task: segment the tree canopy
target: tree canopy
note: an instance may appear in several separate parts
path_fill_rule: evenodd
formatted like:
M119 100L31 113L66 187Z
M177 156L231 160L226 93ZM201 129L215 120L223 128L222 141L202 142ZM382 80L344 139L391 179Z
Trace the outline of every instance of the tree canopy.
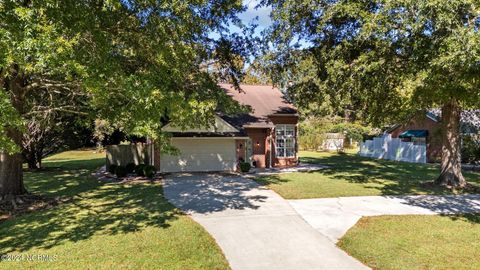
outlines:
M391 123L418 109L440 107L452 97L456 98L464 108L480 106L479 75L480 64L479 1L471 0L443 1L439 0L419 1L408 0L306 1L265 1L273 7L272 16L274 23L270 31L270 39L275 49L270 58L271 65L295 82L289 90L303 108L313 103L318 106L327 103L340 112L351 110L361 114L366 120L379 124Z
M228 113L239 109L216 84L216 79L206 66L213 62L223 66L231 64L231 55L241 55L246 52L241 35L228 33L228 23L240 24L236 14L245 9L241 0L190 0L184 1L108 0L58 1L54 0L24 1L0 0L0 120L0 154L5 155L0 167L0 178L7 190L7 182L21 183L21 157L17 155L24 130L24 114L31 109L28 102L40 91L54 94L83 95L88 98L88 111L97 117L113 123L127 133L158 138L163 118L184 126L197 126L210 123L214 113L220 109ZM38 110L68 110L74 112L78 107L69 107L64 104L60 107L43 107ZM240 71L234 67L229 70L229 76L237 78ZM209 38L211 33L220 34L218 39ZM0 189L0 193L9 192Z
M236 13L244 9L241 1L185 1L179 2L161 1L50 1L1 1L0 6L0 65L2 84L9 95L5 80L10 80L17 74L21 77L26 97L30 89L46 89L66 91L83 91L89 95L94 109L102 116L119 125L129 132L155 136L159 127L161 118L167 115L171 120L194 125L204 123L218 107L227 105L213 78L201 65L209 61L223 62L232 48L226 35L222 35L221 42L210 39L208 34L212 32L225 32L227 23L237 20ZM3 90L2 116L11 121L15 114L8 104L8 98ZM14 149L13 145L7 145L6 133L1 133L2 149Z
M428 0L424 1L410 0L352 0L320 1L266 0L262 3L272 5L273 26L269 29L268 48L274 50L266 55L271 67L278 70L277 81L291 80L293 84L289 88L289 95L302 107L314 112L324 109L334 111L350 118L352 113L361 116L364 120L377 126L403 120L419 109L442 108L442 121L444 128L441 183L465 186L460 170L460 141L458 133L461 109L480 107L480 2L476 0Z

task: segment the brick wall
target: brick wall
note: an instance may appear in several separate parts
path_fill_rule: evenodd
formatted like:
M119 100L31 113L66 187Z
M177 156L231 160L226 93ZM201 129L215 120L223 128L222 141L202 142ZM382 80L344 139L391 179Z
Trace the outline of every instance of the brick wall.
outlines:
M427 162L438 162L441 158L442 149L441 128L441 123L433 120L428 117L424 114L419 114L411 119L408 123L402 125L390 132L393 138L398 138L399 135L405 131L410 130L428 130L427 145Z

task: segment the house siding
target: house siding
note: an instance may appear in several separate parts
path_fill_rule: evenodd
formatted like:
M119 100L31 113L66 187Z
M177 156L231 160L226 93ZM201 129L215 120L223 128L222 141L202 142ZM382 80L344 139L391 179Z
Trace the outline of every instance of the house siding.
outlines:
M392 138L396 138L405 131L410 130L428 130L427 145L427 162L437 162L441 160L442 148L441 123L433 120L424 114L413 117L407 124L404 124L400 126L389 132L392 136Z
M256 161L256 166L259 168L276 167L283 167L294 166L298 163L298 159L297 155L298 151L298 130L297 126L298 120L297 116L291 116L285 115L283 116L274 116L270 117L270 121L275 125L286 124L295 125L295 132L296 136L295 145L295 157L287 158L277 158L275 151L275 143L276 141L275 134L271 128L245 128L245 132L252 142L252 160ZM236 161L247 160L246 153L246 139L237 139L235 141ZM160 169L161 154L157 146L155 147L154 154L154 164L157 169ZM270 157L272 157L272 161L270 164Z

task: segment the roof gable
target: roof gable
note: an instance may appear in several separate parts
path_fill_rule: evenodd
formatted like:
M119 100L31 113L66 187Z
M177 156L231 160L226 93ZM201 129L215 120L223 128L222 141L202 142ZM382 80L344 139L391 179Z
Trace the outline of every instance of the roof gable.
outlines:
M240 92L233 85L227 84L220 84L219 86L223 88L227 94L242 105L250 107L252 111L250 114L239 115L234 117L225 117L223 118L235 125L243 127L248 126L256 127L271 126L272 124L268 116L277 115L297 115L297 109L292 104L288 102L283 94L279 89L272 86L264 85L240 85Z

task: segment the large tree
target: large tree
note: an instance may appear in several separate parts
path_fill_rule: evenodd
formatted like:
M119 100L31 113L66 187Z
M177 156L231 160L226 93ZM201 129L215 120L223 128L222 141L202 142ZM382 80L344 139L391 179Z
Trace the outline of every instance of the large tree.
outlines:
M27 163L29 169L40 169L42 165L42 160L45 156L62 149L67 149L76 148L87 145L91 140L92 131L91 116L93 116L89 103L89 96L80 89L79 82L71 82L69 83L61 83L62 87L53 87L46 84L39 85L34 89L30 90L25 97L25 107L24 112L21 116L25 124L21 148L24 161ZM48 78L50 83L54 81L52 78Z
M187 125L200 125L209 123L218 107L234 108L217 85L214 77L204 69L204 64L213 61L228 63L231 45L242 41L236 40L229 43L229 36L225 34L229 22L238 23L236 14L245 8L240 0L189 0L183 1L115 0L111 1L91 0L70 0L64 1L48 0L30 1L0 0L0 189L0 197L26 193L23 183L21 147L26 124L22 116L28 114L29 95L38 90L57 93L74 91L89 97L88 103L97 113L99 117L121 126L125 132L159 138L160 119L167 116L171 120ZM209 38L211 32L221 33L221 43ZM241 54L242 50L236 49L235 54Z
M269 40L275 49L269 56L271 66L276 67L283 74L290 75L293 85L289 88L291 96L303 106L322 106L326 101L334 104L333 108L351 108L362 111L364 119L377 125L388 124L404 119L408 115L419 110L437 107L442 108L443 139L443 152L440 175L435 182L440 185L463 187L466 183L461 171L460 154L459 124L461 110L480 106L480 0L424 0L355 0L317 1L269 0L262 3L272 6L273 25L270 30Z

